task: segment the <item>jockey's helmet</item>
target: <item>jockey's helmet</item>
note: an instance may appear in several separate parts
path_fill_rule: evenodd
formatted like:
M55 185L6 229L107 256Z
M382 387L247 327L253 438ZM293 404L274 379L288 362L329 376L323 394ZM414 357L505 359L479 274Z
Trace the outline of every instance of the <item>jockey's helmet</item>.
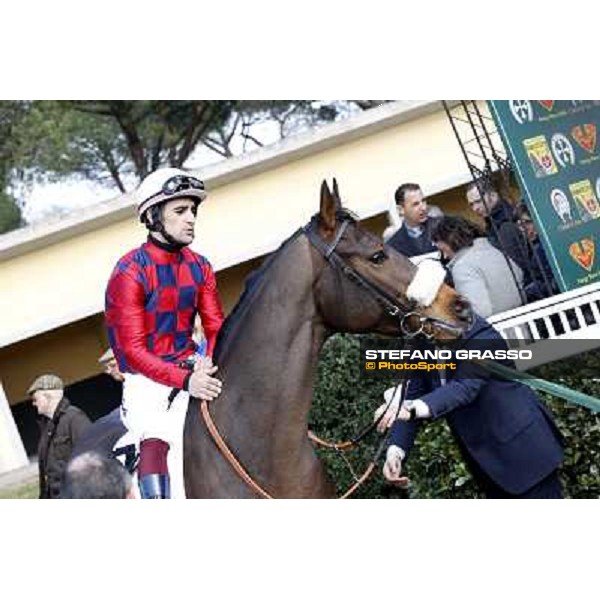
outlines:
M174 199L184 197L196 200L198 204L206 198L206 193L203 181L180 169L168 167L156 170L147 176L136 190L135 195L138 215L141 221L147 225L156 219L145 219L148 209Z

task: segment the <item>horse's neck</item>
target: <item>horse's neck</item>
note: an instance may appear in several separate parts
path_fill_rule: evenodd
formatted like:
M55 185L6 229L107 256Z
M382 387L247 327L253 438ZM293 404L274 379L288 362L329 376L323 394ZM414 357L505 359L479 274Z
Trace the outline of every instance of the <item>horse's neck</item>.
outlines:
M247 424L248 436L266 436L263 441L274 446L296 444L299 437L305 437L307 416L310 406L319 352L325 338L325 330L318 317L313 296L314 275L309 244L305 237L300 237L288 247L266 273L257 293L219 361L224 383L223 397L215 402L215 414L222 422L243 420Z

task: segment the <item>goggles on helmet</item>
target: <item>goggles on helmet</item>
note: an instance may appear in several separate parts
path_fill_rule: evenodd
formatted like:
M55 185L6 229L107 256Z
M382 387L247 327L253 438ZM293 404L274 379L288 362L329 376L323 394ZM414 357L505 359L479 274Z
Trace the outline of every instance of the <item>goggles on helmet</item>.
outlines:
M203 181L194 177L186 175L176 175L165 181L160 191L154 194L145 200L147 201L155 197L162 194L166 196L172 195L176 193L190 189L192 189L204 191L205 187Z
M138 213L141 215L149 208L158 202L162 202L168 200L170 196L190 190L192 197L198 200L198 204L206 197L205 190L203 181L195 177L183 174L179 174L171 177L164 182L160 190L145 198L138 206ZM161 196L162 198L154 200Z

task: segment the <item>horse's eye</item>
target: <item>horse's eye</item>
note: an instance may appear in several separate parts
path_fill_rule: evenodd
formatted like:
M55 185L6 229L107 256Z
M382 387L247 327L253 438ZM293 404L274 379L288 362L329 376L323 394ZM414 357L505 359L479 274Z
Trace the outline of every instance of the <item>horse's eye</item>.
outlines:
M373 264L379 265L383 263L387 258L387 256L383 250L380 250L371 256L369 259Z

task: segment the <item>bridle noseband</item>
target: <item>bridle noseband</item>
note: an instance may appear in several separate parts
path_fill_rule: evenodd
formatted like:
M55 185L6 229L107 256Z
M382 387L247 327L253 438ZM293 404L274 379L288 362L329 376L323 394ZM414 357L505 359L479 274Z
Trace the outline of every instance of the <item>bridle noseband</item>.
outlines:
M337 246L341 240L349 224L354 221L347 217L342 222L333 240L330 244L325 243L313 230L314 220L309 223L301 229L310 242L333 268L338 270L351 281L363 288L382 306L388 315L397 320L401 337L414 338L420 335L433 340L434 334L425 330L427 324L434 325L453 334L461 335L462 331L456 326L441 319L429 316L423 316L414 310L415 305L414 301L408 306L399 302L397 297L388 293L375 283L368 280L351 265L342 259L336 251ZM419 327L416 331L408 328L408 319L419 321Z

